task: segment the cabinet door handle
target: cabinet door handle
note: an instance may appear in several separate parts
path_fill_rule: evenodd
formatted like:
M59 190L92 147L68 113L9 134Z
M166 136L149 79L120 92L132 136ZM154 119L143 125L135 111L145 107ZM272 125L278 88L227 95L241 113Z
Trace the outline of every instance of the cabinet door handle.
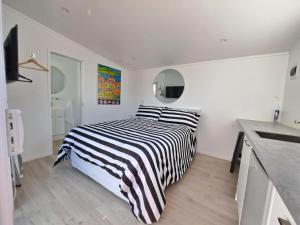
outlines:
M279 224L282 225L290 225L292 224L288 221L281 218L278 218Z
M252 148L252 147L247 140L244 141L246 145L247 146Z

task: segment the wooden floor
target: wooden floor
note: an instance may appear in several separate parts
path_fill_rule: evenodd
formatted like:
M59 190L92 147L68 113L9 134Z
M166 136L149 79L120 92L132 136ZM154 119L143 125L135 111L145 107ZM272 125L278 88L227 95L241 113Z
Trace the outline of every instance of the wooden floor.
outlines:
M130 210L129 205L86 176L70 166L69 160L53 168L54 157L47 157L45 158L32 161L24 164L24 177L22 181L22 187L18 189L17 197L15 202L14 225L21 225L123 225L142 224L135 219ZM160 221L155 224L162 225L170 224L175 225L237 225L237 207L234 199L236 184L236 175L229 174L229 162L198 154L195 158L190 168L181 180L169 188L166 193L167 204Z

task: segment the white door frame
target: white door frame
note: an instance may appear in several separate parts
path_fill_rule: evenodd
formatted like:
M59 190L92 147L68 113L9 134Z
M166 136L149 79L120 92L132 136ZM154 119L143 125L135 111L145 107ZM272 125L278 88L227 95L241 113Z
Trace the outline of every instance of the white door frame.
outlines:
M47 83L48 90L48 102L49 100L48 107L48 116L50 127L49 134L49 138L50 136L52 141L52 116L51 97L51 64L52 66L51 59L51 54L55 54L72 59L79 62L80 64L79 85L78 83L79 90L80 100L79 98L80 104L80 125L82 122L82 109L83 105L82 101L83 85L84 85L82 81L83 81L84 67L84 61L75 57L69 55L61 50L53 49L49 49L47 50L48 54L47 53L48 59L48 78L47 80L48 84ZM51 140L51 149L53 149L53 143Z
M8 154L7 142L6 125L6 114L5 110L7 109L7 98L6 83L4 63L4 56L3 49L1 46L0 51L0 224L7 225L13 225L13 201L12 186L11 175L10 162ZM1 8L0 17L0 42L2 47L3 40L2 33L3 35L2 28L2 1L0 1L0 10Z

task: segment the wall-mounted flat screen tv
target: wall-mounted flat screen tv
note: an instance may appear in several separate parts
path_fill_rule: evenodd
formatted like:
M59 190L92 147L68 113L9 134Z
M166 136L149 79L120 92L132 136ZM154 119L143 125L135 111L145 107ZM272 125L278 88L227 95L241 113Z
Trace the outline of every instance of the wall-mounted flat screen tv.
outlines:
M4 43L4 49L5 65L6 79L7 83L8 83L20 80L19 79L18 59L18 27L16 24L10 31Z
M19 74L18 55L18 27L16 24L10 31L4 43L4 52L5 64L6 82L9 83L16 81L28 82L32 82L33 81Z
M167 86L166 89L166 98L179 98L181 95L184 89L184 86Z

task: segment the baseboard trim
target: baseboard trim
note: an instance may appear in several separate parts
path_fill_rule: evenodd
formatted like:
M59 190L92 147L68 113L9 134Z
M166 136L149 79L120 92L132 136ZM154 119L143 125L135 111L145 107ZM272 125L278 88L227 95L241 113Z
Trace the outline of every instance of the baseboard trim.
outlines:
M229 162L231 161L231 160L214 155L210 154L209 154L205 152L196 151L196 154L202 155L217 159L222 160Z
M39 154L38 154L28 157L23 157L23 162L27 162L38 159L43 158L49 156L53 155L52 154L52 152L47 152Z

